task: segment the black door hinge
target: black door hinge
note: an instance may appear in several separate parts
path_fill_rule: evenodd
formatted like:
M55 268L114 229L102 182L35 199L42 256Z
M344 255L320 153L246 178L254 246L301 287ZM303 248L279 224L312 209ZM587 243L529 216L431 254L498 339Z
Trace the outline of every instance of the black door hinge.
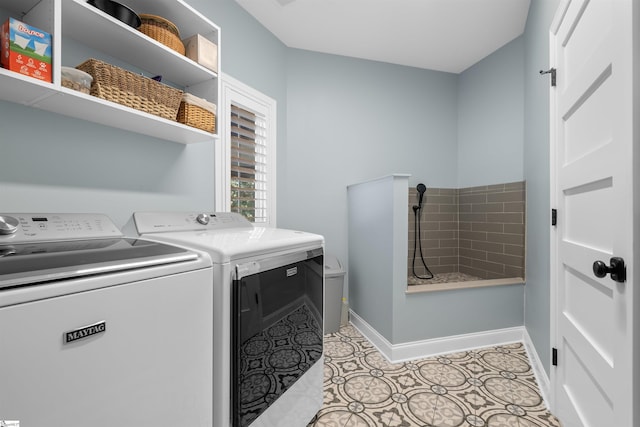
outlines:
M551 224L552 226L556 226L557 224L557 209L552 209L551 212Z
M553 366L557 366L558 365L558 361L557 356L558 358L558 353L556 348L552 348L552 364Z

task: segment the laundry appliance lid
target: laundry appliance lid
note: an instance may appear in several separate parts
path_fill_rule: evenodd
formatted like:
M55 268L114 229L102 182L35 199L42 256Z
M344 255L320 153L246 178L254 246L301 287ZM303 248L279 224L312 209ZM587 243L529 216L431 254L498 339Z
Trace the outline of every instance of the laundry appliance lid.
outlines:
M245 228L217 230L157 233L144 237L177 245L181 245L208 252L214 264L221 264L244 258L262 256L284 251L315 249L324 245L324 236L306 232L294 230L264 227L254 227L250 229Z
M215 264L222 264L243 258L268 256L280 252L290 252L296 250L310 250L323 247L325 239L321 235L295 230L260 226L250 222L240 214L231 212L135 212L128 226L135 226L134 233L145 238L180 245L207 252Z
M6 288L71 278L107 273L195 260L198 258L198 254L183 248L141 239L119 238L19 243L0 243L0 290Z

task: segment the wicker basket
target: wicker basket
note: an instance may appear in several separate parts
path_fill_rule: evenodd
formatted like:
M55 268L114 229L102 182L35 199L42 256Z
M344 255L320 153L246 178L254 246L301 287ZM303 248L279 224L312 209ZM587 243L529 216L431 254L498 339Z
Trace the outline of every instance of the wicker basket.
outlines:
M209 103L202 99L197 98L192 95L185 93L179 107L177 121L186 125L200 129L211 133L215 133L215 105ZM193 99L197 103L189 102ZM203 108L202 105L207 106L207 108Z
M140 14L141 22L142 22L138 30L150 37L170 48L183 55L185 54L185 47L180 37L178 28L173 23L166 19L155 15L147 14Z
M93 76L90 93L94 96L152 114L171 120L176 120L177 113L183 95L182 91L168 86L146 77L95 59L90 59L75 67Z

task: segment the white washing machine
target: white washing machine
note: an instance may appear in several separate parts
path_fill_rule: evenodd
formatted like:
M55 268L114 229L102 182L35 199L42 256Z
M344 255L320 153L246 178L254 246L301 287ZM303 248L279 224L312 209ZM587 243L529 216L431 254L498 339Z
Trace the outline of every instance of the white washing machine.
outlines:
M146 238L205 251L211 256L213 264L214 318L214 427L304 427L323 405L323 301L324 281L323 270L324 240L322 236L305 232L272 228L256 227L237 213L147 213L135 213L129 225L135 227L138 234Z
M210 258L204 254L157 242L125 238L107 216L96 214L18 214L0 215L0 420L11 420L24 426L110 427L115 426L212 426L212 270Z

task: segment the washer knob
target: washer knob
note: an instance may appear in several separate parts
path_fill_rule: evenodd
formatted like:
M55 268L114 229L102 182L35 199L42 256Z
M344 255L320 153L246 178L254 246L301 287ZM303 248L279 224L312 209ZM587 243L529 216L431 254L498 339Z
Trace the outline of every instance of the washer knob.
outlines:
M12 234L16 232L18 228L19 222L16 218L10 216L0 215L0 235L7 235Z
M196 220L199 224L206 225L208 224L210 220L210 216L208 214L202 213L196 217Z

